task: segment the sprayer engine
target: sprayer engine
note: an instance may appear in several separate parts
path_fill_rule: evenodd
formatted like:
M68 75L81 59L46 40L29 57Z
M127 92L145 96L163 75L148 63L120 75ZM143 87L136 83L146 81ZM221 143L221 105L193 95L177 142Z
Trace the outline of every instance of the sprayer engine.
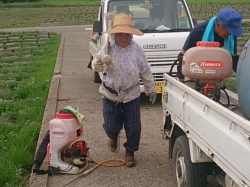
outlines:
M221 87L219 86L221 82L224 78L230 77L232 73L232 58L229 52L223 48L219 47L221 43L217 42L204 42L198 41L196 47L191 48L186 51L183 57L182 66L182 73L187 77L191 78L191 80L195 80L196 84L195 89L204 95L216 101L220 101L220 91Z
M73 143L70 148L66 149L64 153L63 154L63 159L71 159L73 161L74 165L79 165L77 166L85 165L87 161L86 159L88 155L88 153L89 147L88 147L86 142L82 140L80 140Z
M220 91L221 87L213 83L207 83L197 82L196 85L195 90L196 90L209 98L217 102L220 100L220 95L221 97Z

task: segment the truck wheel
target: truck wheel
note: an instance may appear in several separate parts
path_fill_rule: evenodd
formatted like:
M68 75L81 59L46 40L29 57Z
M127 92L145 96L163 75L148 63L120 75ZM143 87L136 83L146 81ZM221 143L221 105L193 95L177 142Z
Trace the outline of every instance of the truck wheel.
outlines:
M94 83L101 83L102 82L98 72L93 71L93 79Z
M207 185L207 181L206 164L204 163L193 163L191 162L189 145L187 137L183 135L177 138L174 144L173 151L172 160L173 182L173 186L176 187L206 187Z

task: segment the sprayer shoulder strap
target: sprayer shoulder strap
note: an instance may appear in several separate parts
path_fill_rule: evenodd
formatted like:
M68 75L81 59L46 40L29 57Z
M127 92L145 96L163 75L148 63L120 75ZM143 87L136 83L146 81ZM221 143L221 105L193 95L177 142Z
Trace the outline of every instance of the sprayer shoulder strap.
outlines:
M48 174L50 173L49 170L33 170L33 173L35 173L39 175Z

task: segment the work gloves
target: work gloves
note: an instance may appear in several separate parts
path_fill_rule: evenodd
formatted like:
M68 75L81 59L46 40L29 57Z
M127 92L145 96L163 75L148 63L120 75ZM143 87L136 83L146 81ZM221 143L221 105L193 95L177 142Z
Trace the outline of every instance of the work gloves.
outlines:
M92 69L95 71L99 72L103 72L105 66L112 66L114 62L112 58L108 55L104 54L97 54L92 62Z
M156 100L156 90L154 82L154 79L150 69L149 67L146 71L140 74L140 77L143 83L145 92L147 96L149 96L150 99L148 100L151 101L153 105L154 104Z
M146 94L149 96L149 101L153 103L151 104L154 104L156 100L156 93L153 92L151 93Z
M100 62L95 60L93 60L92 63L92 69L97 72L103 72L104 65Z

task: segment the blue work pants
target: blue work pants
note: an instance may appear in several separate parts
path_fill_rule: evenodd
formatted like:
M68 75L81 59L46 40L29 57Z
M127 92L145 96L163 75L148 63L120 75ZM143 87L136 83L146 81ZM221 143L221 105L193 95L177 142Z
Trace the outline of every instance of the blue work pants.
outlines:
M123 127L124 127L126 135L127 141L123 144L125 148L131 151L138 151L139 147L140 140L141 134L141 129L140 108L140 97L137 98L127 103L119 103L116 105L111 101L105 98L103 98L103 114L104 122L103 127L108 137L113 139L117 138L119 134Z

